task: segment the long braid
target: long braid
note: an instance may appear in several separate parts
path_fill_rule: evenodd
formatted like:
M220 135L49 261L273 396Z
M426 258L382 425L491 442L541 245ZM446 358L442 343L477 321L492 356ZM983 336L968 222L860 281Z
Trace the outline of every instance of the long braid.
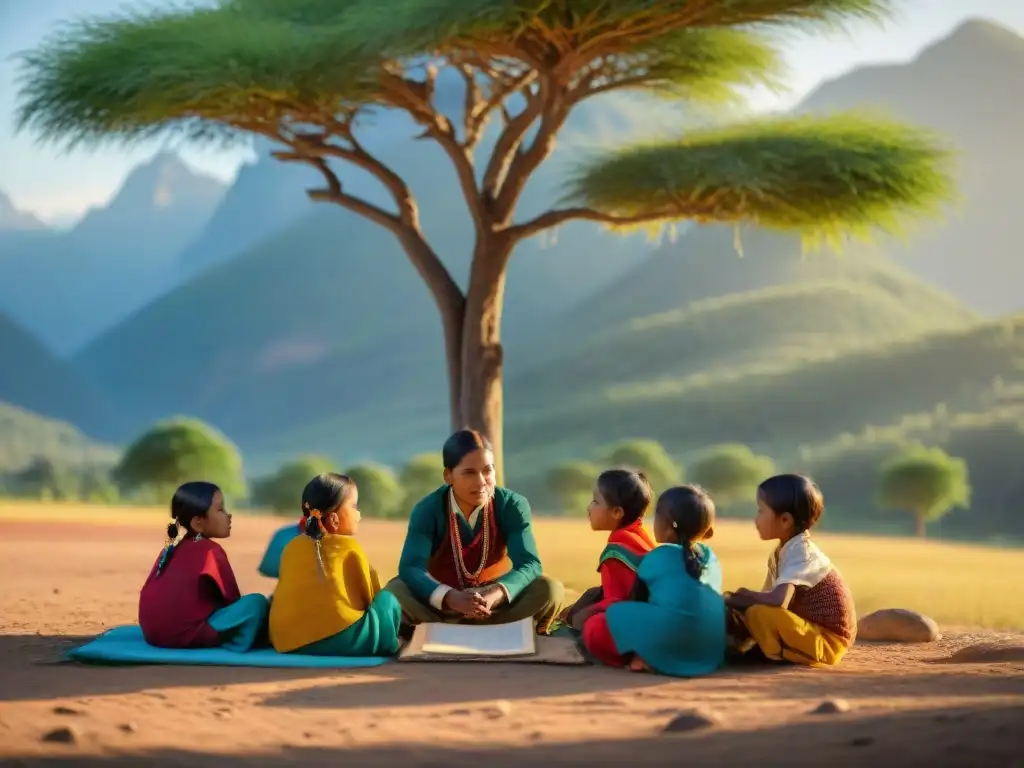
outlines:
M177 520L172 520L168 525L166 529L166 535L167 539L158 562L155 575L159 576L164 570L175 547L179 529Z
M304 507L307 514L304 529L305 534L314 540L316 558L322 578L326 579L327 573L322 554L322 539L326 532L321 519L322 513L317 509L311 509L309 504L305 502Z

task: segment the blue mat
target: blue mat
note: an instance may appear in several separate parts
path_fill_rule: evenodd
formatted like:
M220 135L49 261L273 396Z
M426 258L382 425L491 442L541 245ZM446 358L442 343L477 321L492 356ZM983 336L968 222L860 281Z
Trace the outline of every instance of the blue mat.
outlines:
M132 625L113 628L89 643L68 652L67 657L75 661L101 663L236 666L276 668L310 668L333 669L377 667L393 660L387 657L329 657L282 654L270 649L262 649L239 653L222 648L200 649L165 649L152 646L146 643L138 626Z

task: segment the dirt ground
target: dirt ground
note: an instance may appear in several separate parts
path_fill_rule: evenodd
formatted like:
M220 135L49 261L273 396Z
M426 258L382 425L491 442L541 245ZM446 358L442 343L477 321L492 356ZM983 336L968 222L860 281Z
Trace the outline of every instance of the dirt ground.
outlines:
M64 662L61 653L107 628L135 620L137 591L161 544L152 526L0 523L0 763L7 765L91 765L102 761L124 766L389 765L671 765L858 765L885 760L893 765L1024 766L1024 633L946 629L939 643L911 646L858 644L838 669L734 668L700 680L677 680L591 667L546 667L517 664L393 664L369 671L333 672L187 667L95 667ZM233 536L228 548L243 590L271 591L272 583L256 575L255 566L277 521L259 521ZM718 723L683 734L662 734L663 727L679 713L696 707ZM823 699L845 699L849 712L812 714ZM45 741L45 734L69 727L70 744Z

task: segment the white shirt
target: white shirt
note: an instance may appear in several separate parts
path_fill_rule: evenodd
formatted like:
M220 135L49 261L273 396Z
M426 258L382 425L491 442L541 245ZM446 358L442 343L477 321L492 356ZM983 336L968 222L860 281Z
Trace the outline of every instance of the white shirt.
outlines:
M832 571L832 562L811 539L809 532L805 531L774 550L768 561L768 572L764 588L765 592L783 584L790 584L796 587L814 587Z
M467 521L471 529L475 529L476 524L486 503L478 506L467 516L462 512L455 499L454 492L450 490L448 495L450 510L458 517L464 517ZM432 607L440 613L443 609L443 601L448 592L453 588L448 585L439 583L430 596L429 602ZM507 600L508 596L507 590L503 590Z

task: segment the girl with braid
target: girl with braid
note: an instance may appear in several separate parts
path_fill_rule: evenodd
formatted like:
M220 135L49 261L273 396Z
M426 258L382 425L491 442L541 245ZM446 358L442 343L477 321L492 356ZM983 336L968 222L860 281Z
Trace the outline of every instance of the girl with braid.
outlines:
M358 507L358 487L348 476L325 472L309 481L302 493L303 534L291 539L281 554L278 583L270 609L270 640L277 652L324 656L388 656L398 654L401 607L393 594L381 590L379 578L355 536L361 516Z
M265 634L268 606L267 598L261 594L241 595L225 551L215 540L230 537L232 516L226 511L222 492L216 485L206 482L188 482L179 487L172 498L171 507L172 520L167 529L167 543L156 561L140 594L139 623L146 641L152 646L180 649L224 646L228 649L243 652L251 649Z
M688 677L710 674L724 664L726 649L726 608L722 592L722 572L716 556L706 542L713 534L715 507L709 495L696 486L678 486L665 491L656 501L654 521L655 537L659 545L642 559L637 571L636 583L629 600L610 605L605 614L589 621L584 631L589 650L601 661L612 666L626 666L635 671L653 671L671 676Z

